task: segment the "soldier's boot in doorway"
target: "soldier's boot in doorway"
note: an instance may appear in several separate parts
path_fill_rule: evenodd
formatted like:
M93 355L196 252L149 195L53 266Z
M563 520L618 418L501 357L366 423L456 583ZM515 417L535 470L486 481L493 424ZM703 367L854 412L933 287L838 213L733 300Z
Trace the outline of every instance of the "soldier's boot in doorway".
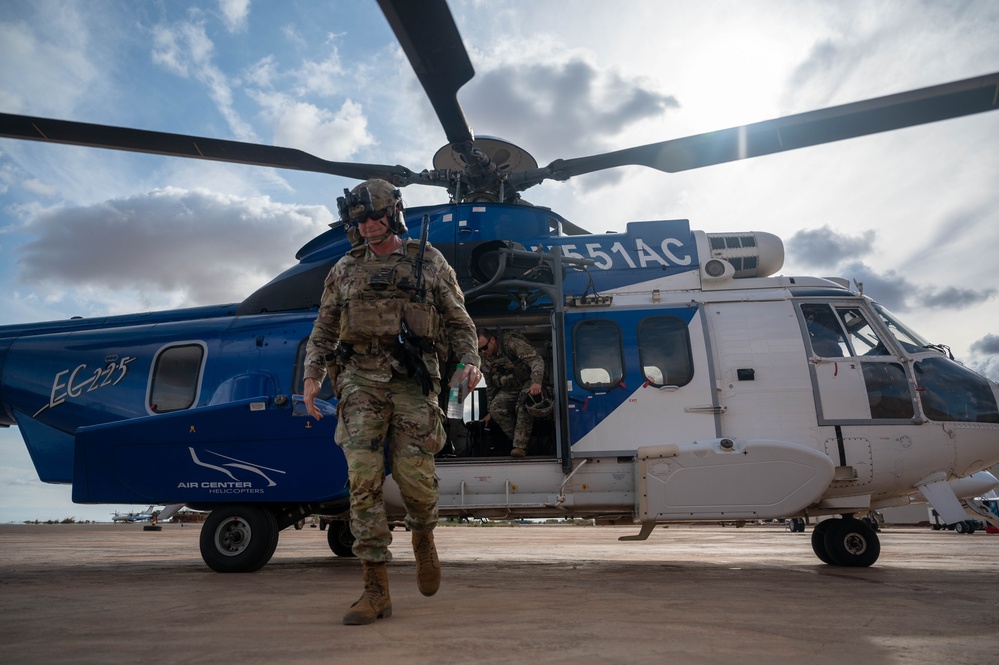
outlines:
M363 561L363 574L364 590L361 596L350 608L343 618L343 625L360 625L373 623L377 619L390 617L392 611L388 583L387 568L385 562L373 562Z
M413 530L412 542L417 568L418 589L425 596L432 596L439 590L441 575L440 563L434 542L433 531L417 531Z

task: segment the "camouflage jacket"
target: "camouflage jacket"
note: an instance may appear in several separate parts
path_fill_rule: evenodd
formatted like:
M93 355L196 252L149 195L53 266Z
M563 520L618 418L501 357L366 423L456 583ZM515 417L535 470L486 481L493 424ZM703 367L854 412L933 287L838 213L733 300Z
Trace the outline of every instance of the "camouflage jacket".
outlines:
M490 400L499 392L519 392L529 383L543 383L545 371L544 361L527 339L517 332L508 331L504 333L496 355L490 356L482 355L482 371L487 383L487 395Z
M371 381L388 382L394 373L406 373L393 355L398 329L389 330L383 308L422 308L439 316L439 323L433 326L437 339L429 340L436 344L450 344L459 362L479 366L475 326L464 307L464 297L453 270L439 251L428 244L425 251L423 275L427 306L417 304L412 275L420 242L404 239L402 247L387 256L378 256L364 245L352 249L334 265L326 279L319 312L307 345L304 376L322 381L328 372L355 373ZM433 350L423 353L423 359L432 377L440 379L438 355ZM351 354L339 354L343 335L350 339ZM407 310L406 320L412 318Z

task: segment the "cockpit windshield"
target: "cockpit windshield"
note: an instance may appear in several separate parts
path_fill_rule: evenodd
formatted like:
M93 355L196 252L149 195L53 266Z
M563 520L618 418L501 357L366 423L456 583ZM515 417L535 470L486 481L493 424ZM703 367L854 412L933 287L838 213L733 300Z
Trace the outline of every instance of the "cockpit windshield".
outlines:
M923 351L928 348L932 348L927 341L900 322L896 316L892 314L884 307L877 303L873 303L875 309L888 329L906 352L913 353Z
M932 356L920 359L913 365L919 398L925 415L929 420L938 421L992 423L999 423L999 412L994 394L988 380L948 357ZM905 326L883 306L874 302L874 307L886 326L906 352L915 353L930 350L941 351L943 347L932 345Z

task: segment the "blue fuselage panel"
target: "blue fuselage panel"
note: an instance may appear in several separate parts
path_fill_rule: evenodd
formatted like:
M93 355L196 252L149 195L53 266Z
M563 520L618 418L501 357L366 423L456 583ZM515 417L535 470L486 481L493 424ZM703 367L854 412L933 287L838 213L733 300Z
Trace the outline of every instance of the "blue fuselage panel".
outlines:
M327 503L347 497L345 458L333 439L334 416L317 421L310 417L293 415L290 405L274 406L264 397L168 414L81 428L76 435L74 462L73 501L79 503L158 503L213 504L227 502L279 503Z

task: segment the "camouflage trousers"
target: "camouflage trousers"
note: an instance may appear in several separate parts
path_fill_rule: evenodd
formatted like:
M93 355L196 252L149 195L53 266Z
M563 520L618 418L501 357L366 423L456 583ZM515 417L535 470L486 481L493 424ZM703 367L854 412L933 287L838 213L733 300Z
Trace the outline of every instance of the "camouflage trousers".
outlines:
M438 482L435 472L434 456L443 447L446 437L436 391L425 397L415 381L396 375L387 384L355 377L347 377L337 408L336 443L343 449L347 462L350 493L351 531L355 538L353 551L358 558L371 562L387 562L391 560L389 546L392 540L383 499L383 485L386 474L386 461L400 490L407 513L406 526L414 531L426 531L434 528L438 518Z
M487 406L491 418L512 441L515 448L527 449L533 427L534 419L528 411L520 392L498 391Z

